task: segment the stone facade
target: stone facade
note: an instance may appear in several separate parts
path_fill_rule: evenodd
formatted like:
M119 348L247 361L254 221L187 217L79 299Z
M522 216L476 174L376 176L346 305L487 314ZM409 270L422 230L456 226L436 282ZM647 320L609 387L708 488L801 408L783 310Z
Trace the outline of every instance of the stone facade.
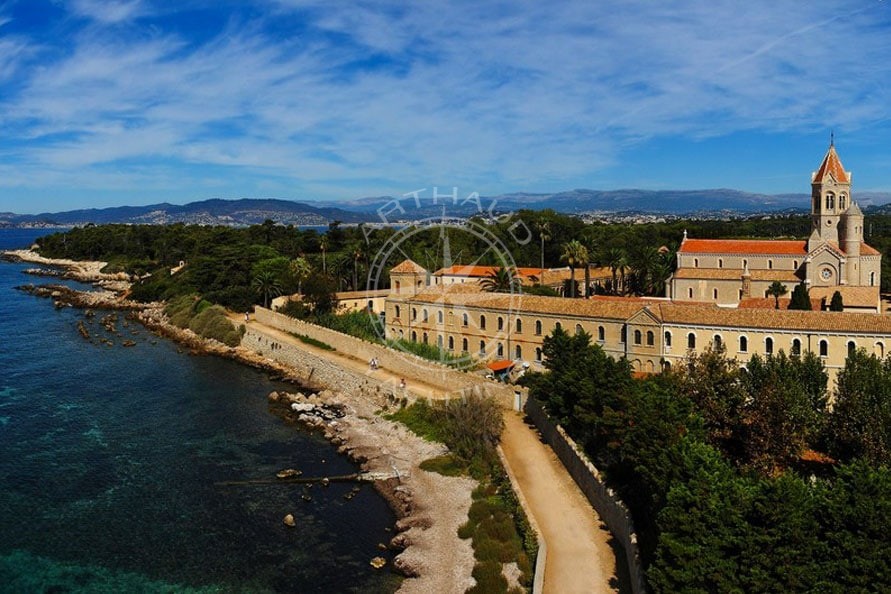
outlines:
M794 241L710 240L684 238L678 253L678 267L667 284L667 296L676 301L710 302L731 307L748 298L765 296L768 288L775 280L785 284L790 293L799 282L810 288L839 290L847 308L853 311L879 311L879 292L881 268L881 254L863 241L864 217L859 207L851 197L851 173L844 170L834 146L830 146L819 168L811 177L812 194L811 205L812 231L808 240Z

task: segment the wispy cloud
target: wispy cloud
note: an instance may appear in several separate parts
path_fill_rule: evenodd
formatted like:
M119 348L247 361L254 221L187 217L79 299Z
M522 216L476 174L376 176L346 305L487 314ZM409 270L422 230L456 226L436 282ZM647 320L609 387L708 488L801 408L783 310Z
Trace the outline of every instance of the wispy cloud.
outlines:
M348 8L336 2L262 1L247 9L211 8L189 1L181 12L141 2L79 0L69 5L73 15L94 21L83 29L74 29L38 60L27 56L28 30L0 39L0 121L7 139L0 151L14 170L7 186L40 174L40 183L65 185L92 171L91 185L118 185L126 178L166 190L171 170L195 194L228 186L235 192L278 187L290 196L313 192L327 198L396 191L438 183L490 191L583 183L592 173L615 165L629 148L656 137L707 138L745 130L798 131L832 125L854 131L887 120L891 74L888 5L859 3L620 2L595 8L590 2L420 3L359 1ZM209 10L224 27L216 32L193 26ZM13 85L2 81L24 64L28 71ZM139 28L117 26L141 18ZM147 172L159 170L157 183Z

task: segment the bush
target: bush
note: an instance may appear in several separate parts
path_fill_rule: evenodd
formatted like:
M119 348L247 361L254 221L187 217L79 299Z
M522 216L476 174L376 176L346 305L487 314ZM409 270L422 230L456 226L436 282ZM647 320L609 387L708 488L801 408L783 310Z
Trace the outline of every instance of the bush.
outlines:
M293 336L302 342L321 349L329 351L335 351L336 349L327 343L309 336L303 334L295 333L289 333Z
M467 361L467 357L456 357L449 352L436 346L419 342L408 341L404 340L390 340L386 341L386 345L391 348L410 353L425 359L441 363L453 367L463 367Z
M466 466L457 458L449 454L438 456L424 461L418 466L422 469L431 472L435 472L445 476L460 476L466 473Z

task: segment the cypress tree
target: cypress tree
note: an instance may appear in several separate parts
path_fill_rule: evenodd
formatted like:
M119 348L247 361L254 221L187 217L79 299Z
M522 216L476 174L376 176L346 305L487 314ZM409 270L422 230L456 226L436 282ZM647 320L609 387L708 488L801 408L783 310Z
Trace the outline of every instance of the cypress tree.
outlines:
M839 291L835 291L832 296L829 308L830 311L843 311L844 309L843 298Z
M789 307L790 310L811 310L812 308L807 288L804 283L799 283L794 289L791 295L791 299Z

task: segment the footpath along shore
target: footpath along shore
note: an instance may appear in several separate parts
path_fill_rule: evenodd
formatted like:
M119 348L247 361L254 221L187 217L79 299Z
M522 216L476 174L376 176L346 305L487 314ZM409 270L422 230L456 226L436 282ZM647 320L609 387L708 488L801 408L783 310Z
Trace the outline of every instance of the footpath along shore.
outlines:
M344 387L318 381L319 377L276 360L281 351L270 348L230 348L169 324L159 304L143 304L122 300L119 292L106 291L101 303L110 308L137 310L136 316L148 327L188 346L192 350L227 357L258 367L319 392L311 402L345 407L346 417L320 425L326 435L367 472L401 476L376 484L400 517L392 546L405 548L393 564L411 578L405 580L400 592L463 592L472 585L473 554L469 542L457 538L457 527L466 521L474 480L445 477L418 469L419 462L442 453L442 447L419 439L401 425L383 419L377 414L407 393L398 386L403 378L411 395L437 399L449 396L451 390L427 381L421 368L417 374L395 374L385 369L369 370L368 363L335 351L328 351L299 342L295 337L252 320L247 324L248 333L265 337L266 343L286 344L300 349L304 357L319 364L311 369L332 365L345 375L343 385L355 386L349 393L336 391ZM552 451L517 413L506 412L506 433L502 443L507 468L541 534L546 539L548 550L543 592L616 592L616 556L610 545L611 537ZM76 271L84 281L93 282L100 280L103 264L48 260L30 252L15 252L15 258ZM74 303L87 307L101 307L91 295L87 303ZM244 324L243 316L232 315L233 323Z

